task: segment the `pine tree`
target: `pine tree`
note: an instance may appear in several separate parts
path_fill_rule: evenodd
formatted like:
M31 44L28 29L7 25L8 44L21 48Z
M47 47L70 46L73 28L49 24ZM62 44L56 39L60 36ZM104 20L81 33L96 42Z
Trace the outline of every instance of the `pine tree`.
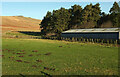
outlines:
M110 10L109 12L112 13L118 13L120 10L120 8L117 2L114 2L113 6Z
M120 8L117 2L114 2L113 6L112 7L109 12L111 13L110 17L114 27L120 27Z
M77 26L74 25L78 25L76 24L81 23L81 17L82 13L81 15L82 7L80 6L75 4L74 6L71 6L70 10L69 8L71 15L71 19L70 24L72 28Z
M41 28L44 28L40 31L44 34L46 34L52 30L52 13L48 11L46 15L42 21L40 25L41 25Z
M68 27L70 19L70 14L68 10L69 9L61 8L60 9L53 12L53 17L54 21L53 19L54 23L54 28L55 26L54 31L58 36L59 36L62 31L67 30L68 30Z
M82 24L83 26L81 27L86 28L92 28L96 26L97 26L97 22L100 18L101 11L99 5L101 4L98 3L94 5L91 5L93 4L88 5L83 9L82 14Z

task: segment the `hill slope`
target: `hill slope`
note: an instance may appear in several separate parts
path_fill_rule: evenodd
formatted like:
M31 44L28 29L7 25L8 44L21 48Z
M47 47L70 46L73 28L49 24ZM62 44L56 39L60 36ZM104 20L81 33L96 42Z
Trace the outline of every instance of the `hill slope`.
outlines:
M40 25L41 20L35 19L29 17L17 16L2 16L2 32L11 31L22 31L20 30L24 31L22 30L27 31L41 30L40 29L39 23Z

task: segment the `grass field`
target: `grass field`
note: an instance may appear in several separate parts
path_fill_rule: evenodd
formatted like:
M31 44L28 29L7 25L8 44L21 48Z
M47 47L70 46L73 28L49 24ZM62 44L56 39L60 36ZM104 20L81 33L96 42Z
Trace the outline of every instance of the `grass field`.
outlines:
M18 74L27 75L44 75L44 73L46 73L52 75L94 75L117 75L118 73L118 47L113 47L101 45L86 43L69 42L53 40L35 39L2 39L2 55L2 71L3 75L20 75Z

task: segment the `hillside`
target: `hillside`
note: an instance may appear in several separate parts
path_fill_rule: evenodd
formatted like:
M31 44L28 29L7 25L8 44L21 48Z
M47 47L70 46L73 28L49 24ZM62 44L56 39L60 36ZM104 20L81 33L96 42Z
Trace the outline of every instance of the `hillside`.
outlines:
M2 16L2 31L3 33L9 31L33 31L40 30L40 26L39 25L41 21L42 20L37 19L29 18L31 17L17 16Z

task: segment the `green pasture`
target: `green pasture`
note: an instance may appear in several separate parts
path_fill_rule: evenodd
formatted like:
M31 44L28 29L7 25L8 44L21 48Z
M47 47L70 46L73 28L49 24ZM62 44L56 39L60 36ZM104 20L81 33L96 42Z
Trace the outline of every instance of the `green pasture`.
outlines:
M93 75L117 75L118 73L118 47L114 47L101 45L86 43L69 42L53 40L37 39L4 39L6 38L2 39L2 56L1 55L0 57L2 57L2 70L3 75L20 75L18 74L27 75L45 75L45 73L51 75Z

